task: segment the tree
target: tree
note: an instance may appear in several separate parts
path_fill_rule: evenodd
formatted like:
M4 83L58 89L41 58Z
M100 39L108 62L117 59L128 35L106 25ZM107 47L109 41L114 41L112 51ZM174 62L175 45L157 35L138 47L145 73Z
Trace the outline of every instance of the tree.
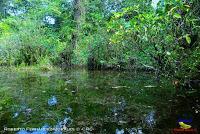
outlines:
M82 24L84 23L85 17L85 2L87 1L83 0L74 0L74 11L73 15L75 24L75 27L74 32L72 36L72 48L75 49L77 47L80 33L81 31Z

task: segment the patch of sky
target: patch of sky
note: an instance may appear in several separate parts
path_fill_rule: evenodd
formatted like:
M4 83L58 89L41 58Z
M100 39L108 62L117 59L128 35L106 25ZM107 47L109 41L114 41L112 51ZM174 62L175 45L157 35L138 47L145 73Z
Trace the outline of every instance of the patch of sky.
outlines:
M151 4L154 9L157 9L157 5L160 0L152 0L152 3Z

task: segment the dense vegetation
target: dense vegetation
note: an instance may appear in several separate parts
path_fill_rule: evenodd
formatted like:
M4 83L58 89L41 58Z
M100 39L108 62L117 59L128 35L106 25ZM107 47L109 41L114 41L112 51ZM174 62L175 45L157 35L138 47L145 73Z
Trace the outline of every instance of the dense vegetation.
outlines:
M167 76L174 76L180 79L188 79L198 77L199 73L200 57L199 39L200 23L199 19L200 15L200 3L196 0L189 1L173 0L160 0L155 1L147 0L85 0L75 0L73 1L67 0L2 0L0 4L1 19L0 24L0 66L9 66L52 65L58 65L64 67L75 65L82 66L87 66L91 69L105 69L109 68L132 69L143 69L154 70L159 75L163 74Z

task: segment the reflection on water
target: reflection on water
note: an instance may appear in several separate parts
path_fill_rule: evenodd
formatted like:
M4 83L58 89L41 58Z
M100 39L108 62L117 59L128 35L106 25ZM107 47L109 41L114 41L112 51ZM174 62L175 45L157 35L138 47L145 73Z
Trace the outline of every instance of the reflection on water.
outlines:
M8 128L59 128L58 131L52 130L51 132L56 134L67 133L99 133L106 134L112 133L121 134L125 133L136 134L151 133L155 132L167 131L176 126L176 114L172 119L169 111L171 108L169 101L173 95L173 88L168 80L162 78L162 82L159 84L155 81L153 75L145 73L116 72L112 71L98 71L76 70L70 70L63 72L46 72L48 73L31 71L25 72L21 71L15 72L4 71L0 72L0 85L1 99L7 102L1 106L0 123L1 129ZM39 133L39 131L21 131L17 134L34 133L34 134ZM50 133L44 129L40 132L43 133ZM61 127L64 131L60 131ZM170 123L175 125L169 125Z
M48 104L49 106L53 106L57 104L57 100L55 96L54 96L49 99L48 100Z
M155 111L150 111L152 112L149 112L145 118L145 122L150 128L154 128L153 127L155 124L156 123L155 118Z

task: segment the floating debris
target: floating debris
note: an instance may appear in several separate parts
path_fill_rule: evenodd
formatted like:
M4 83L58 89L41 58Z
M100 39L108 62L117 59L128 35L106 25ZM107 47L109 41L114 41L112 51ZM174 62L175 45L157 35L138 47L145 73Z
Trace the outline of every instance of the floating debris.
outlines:
M119 123L122 124L127 124L127 121L120 120Z
M116 129L116 133L114 134L124 134L124 129L118 130L120 129Z
M143 87L148 88L152 88L157 87L152 85L148 85Z
M57 100L55 96L51 97L53 98L48 99L48 104L49 106L53 106L57 104Z
M77 92L76 90L72 90L71 92L74 96Z
M123 86L116 86L111 88L117 89L122 88L129 88L131 87Z

